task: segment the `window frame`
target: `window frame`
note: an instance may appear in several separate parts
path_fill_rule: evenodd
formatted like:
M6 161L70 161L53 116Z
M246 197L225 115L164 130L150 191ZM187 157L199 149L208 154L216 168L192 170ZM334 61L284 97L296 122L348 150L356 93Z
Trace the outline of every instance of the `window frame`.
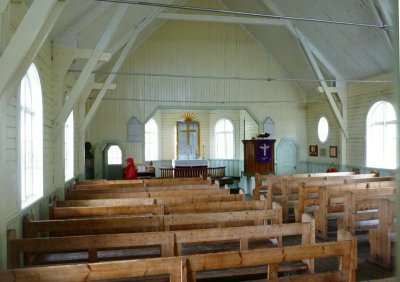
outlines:
M67 181L73 178L74 178L74 123L74 114L72 110L65 123L64 130L64 163L65 167L64 176L64 180Z
M19 85L18 102L18 143L18 165L19 169L18 192L18 202L21 209L25 209L43 196L44 184L43 168L44 164L43 149L44 144L43 139L43 94L39 72L35 64L32 63L23 77ZM26 133L30 133L29 135L31 146L30 145L31 156L27 158L27 137ZM27 174L29 169L31 171L30 182ZM26 121L29 117L30 126L27 126ZM29 94L23 89L28 89L29 86ZM30 99L28 106L26 98ZM27 189L30 189L29 195L27 195ZM30 183L30 188L28 186Z
M215 154L217 159L234 159L235 155L235 138L234 140L235 134L235 130L234 123L228 118L220 118L215 124L214 128L215 146ZM232 131L230 132L225 130L217 133L217 129L218 125L222 122L229 122L229 123L232 127ZM225 145L224 147L226 148L224 152L223 156L219 154L219 146L218 142L219 142L218 134L223 134L224 138ZM229 154L231 152L227 152L228 145L227 147L226 144L229 140L226 139L226 137L229 133L232 144L231 145L232 151L230 157ZM225 124L224 127L226 126Z
M321 116L318 121L317 128L317 133L318 139L320 143L325 143L327 142L329 138L329 134L330 128L328 119L324 116ZM326 136L324 140L323 141L321 137L322 133L320 132L321 128L320 130L321 123L323 120L326 121Z
M365 120L365 166L370 168L391 169L396 169L397 165L397 110L393 103L390 100L381 99L373 102L368 108ZM387 129L387 125L394 125L395 131L395 136L393 146L394 153L388 154L390 156L394 156L394 163L390 166L385 166L386 163L385 158L378 160L370 160L371 155L369 154L370 150L371 142L372 138L369 135L374 133L369 131L371 126L369 122L371 118L372 111L376 111L380 104L384 104L386 105L384 109L386 112L387 108L387 105L390 105L394 112L394 120L387 120L379 121L378 124L383 123L384 129L383 127L384 133L382 136L384 138L388 136L386 135ZM389 141L385 140L380 144L375 144L374 149L377 145L381 150L379 155L384 156L386 151L385 149L389 147L385 144ZM374 122L375 126L378 123ZM385 114L385 118L387 118L386 113Z
M123 163L122 155L122 151L120 146L116 144L109 144L109 145L106 152L107 156L107 165L122 165ZM118 154L117 156L115 155L117 154L113 153L112 148L118 148ZM111 152L112 154L111 156L110 154L110 150ZM109 161L112 160L111 162Z
M144 157L145 161L151 161L158 160L159 158L159 141L158 143L159 135L159 128L157 122L152 118L145 123L144 130L144 137L145 155ZM154 131L149 131L149 126L154 126ZM148 140L154 141L152 142L148 142ZM152 146L149 149L148 146Z

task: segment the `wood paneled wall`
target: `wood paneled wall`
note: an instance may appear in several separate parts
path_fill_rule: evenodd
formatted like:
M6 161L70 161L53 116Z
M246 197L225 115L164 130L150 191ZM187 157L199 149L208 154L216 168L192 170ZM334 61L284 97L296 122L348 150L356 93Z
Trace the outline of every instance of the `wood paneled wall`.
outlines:
M87 131L87 139L93 142L99 142L110 139L120 139L124 144L127 154L135 156L138 161L144 161L142 142L127 142L127 123L133 115L143 124L157 112L165 109L174 110L168 118L162 118L158 123L161 131L160 140L160 159L174 159L173 129L180 113L184 111L211 110L207 116L202 114L200 118L209 123L207 131L202 130L202 138L206 148L206 157L214 157L212 126L217 118L225 117L233 120L235 127L235 158L242 157L243 118L251 116L256 122L254 126L246 121L246 138L251 138L258 133L266 117L271 117L275 121L277 142L282 137L298 140L302 148L306 143L305 94L291 81L268 81L267 77L286 77L285 73L275 63L239 25L208 23L168 21L142 44L126 61L115 81L117 88L109 93L102 103ZM305 161L305 153L299 156Z
M351 168L352 167L365 168L366 132L366 120L368 111L373 104L380 100L391 101L395 106L394 95L394 85L390 82L384 82L392 80L392 74L384 74L370 78L370 82L347 83L347 106L348 124L347 155L345 156L346 164L341 164ZM316 144L321 148L327 148L327 155L324 157L320 155L317 157L308 157L309 162L318 164L325 163L332 163L341 165L336 158L329 158L329 146L333 146L338 145L338 152L341 153L340 136L341 132L333 113L327 101L321 93L319 96L309 97L310 100L316 101L307 105L307 145ZM329 131L328 140L324 143L319 142L317 132L318 122L321 116L325 116L328 120L329 126ZM308 145L306 149L308 155Z

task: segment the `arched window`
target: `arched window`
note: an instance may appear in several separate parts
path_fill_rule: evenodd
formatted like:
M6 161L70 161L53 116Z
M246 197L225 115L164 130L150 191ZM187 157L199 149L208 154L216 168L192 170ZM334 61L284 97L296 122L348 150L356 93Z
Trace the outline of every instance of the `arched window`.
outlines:
M396 140L397 136L396 123L396 115L394 107L391 103L384 101L379 101L372 105L367 115L366 128L366 166L370 167L379 168L396 169Z
M107 164L110 165L121 165L122 163L122 153L120 147L117 145L112 145L108 148L107 155Z
M69 116L66 121L64 129L64 138L65 142L64 144L65 154L64 158L65 162L65 179L66 181L74 177L74 123L73 112L72 110Z
M232 159L234 155L234 150L233 146L234 142L233 135L233 126L232 122L227 119L222 119L217 122L217 123L215 127L216 145L216 157L220 159Z
M145 125L145 159L146 161L157 160L158 158L158 128L156 122L152 119L150 119Z
M39 74L35 65L33 63L21 81L19 98L20 112L20 173L21 208L25 208L43 195L43 117L42 92Z

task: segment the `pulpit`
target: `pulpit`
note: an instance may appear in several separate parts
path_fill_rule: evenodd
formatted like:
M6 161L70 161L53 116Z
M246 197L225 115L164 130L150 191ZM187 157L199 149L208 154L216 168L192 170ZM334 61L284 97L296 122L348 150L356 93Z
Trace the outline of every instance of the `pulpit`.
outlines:
M258 139L254 140L242 140L244 147L244 174L252 174L256 173L265 174L272 174L276 171L274 166L275 160L274 156L275 154L275 150L274 145L276 140L272 139Z

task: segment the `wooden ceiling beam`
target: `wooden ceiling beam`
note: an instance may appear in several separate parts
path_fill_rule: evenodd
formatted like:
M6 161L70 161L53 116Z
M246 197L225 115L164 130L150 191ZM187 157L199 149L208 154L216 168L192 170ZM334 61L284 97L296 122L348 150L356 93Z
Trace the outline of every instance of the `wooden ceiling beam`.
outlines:
M92 73L103 54L104 50L107 46L111 40L112 36L122 20L129 6L127 5L119 5L110 22L107 26L105 31L100 39L79 76L76 82L71 90L70 94L59 114L56 118L53 124L53 135L54 139L56 139L69 114L78 100L83 90L86 88Z
M347 120L343 116L338 107L333 97L332 88L328 86L326 82L322 72L314 55L308 45L308 43L302 35L298 35L303 48L315 74L319 80L319 84L323 89L326 97L338 123L346 139L348 137L347 126Z
M59 17L65 5L65 2L54 0L42 0L40 1L33 1L29 9L25 15L11 39L0 58L0 99L6 94L10 96L35 58L55 23Z
M264 18L249 17L227 16L207 15L189 14L167 13L160 13L157 18L161 19L170 20L190 21L207 22L221 23L230 24L257 25L274 25L279 26L286 25L282 19Z

